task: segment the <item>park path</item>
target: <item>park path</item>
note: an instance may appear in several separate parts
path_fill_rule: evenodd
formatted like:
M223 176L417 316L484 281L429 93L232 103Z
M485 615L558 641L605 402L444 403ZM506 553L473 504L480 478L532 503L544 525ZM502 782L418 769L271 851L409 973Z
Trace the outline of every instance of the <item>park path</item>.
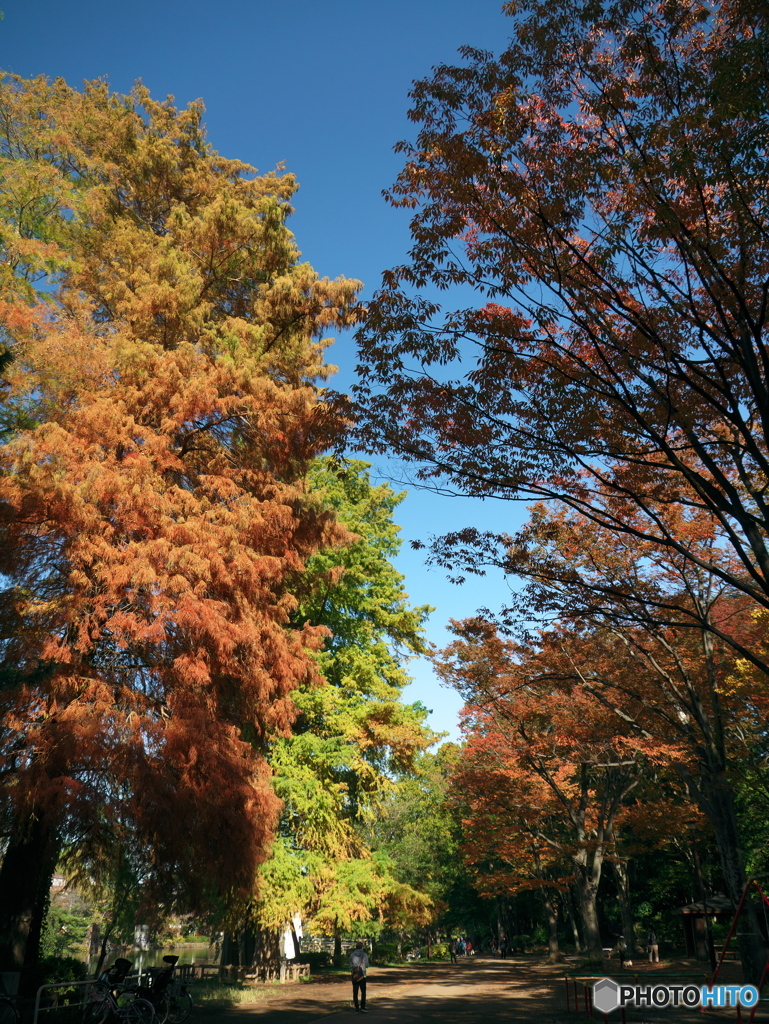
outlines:
M350 981L344 978L319 977L307 983L287 985L261 992L259 1002L222 1009L197 1010L191 1024L347 1024L364 1019L370 1024L513 1024L581 1024L587 1019L583 1013L566 1012L563 975L568 966L543 964L530 957L502 960L480 957L461 959L458 964L411 965L393 968L371 968L369 973L367 1015L357 1015L352 1008ZM633 1009L628 1012L628 1024L704 1024L711 1021L735 1021L735 1012L702 1013L671 1008L651 1012ZM611 1014L610 1020L619 1022L619 1014Z

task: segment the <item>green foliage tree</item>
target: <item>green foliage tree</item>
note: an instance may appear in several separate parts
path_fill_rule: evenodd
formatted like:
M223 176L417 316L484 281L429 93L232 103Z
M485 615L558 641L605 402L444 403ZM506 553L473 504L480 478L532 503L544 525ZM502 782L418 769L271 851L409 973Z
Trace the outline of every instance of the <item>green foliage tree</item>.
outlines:
M300 713L289 736L274 739L269 750L275 790L284 804L272 858L262 867L259 894L252 916L261 926L280 927L299 909L321 930L334 935L365 920L375 930L389 913L423 920L428 902L394 873L391 858L371 847L364 825L381 812L381 806L399 784L397 778L412 767L415 756L436 738L424 725L425 708L401 703L401 691L408 683L407 659L427 651L422 626L430 608L409 606L403 578L391 563L400 546L392 514L403 497L386 485L372 486L366 462L316 462L311 474L311 494L325 508L331 508L351 536L344 547L324 549L309 560L304 581L307 589L294 617L328 632L326 642L315 657L325 684L304 686L293 695Z

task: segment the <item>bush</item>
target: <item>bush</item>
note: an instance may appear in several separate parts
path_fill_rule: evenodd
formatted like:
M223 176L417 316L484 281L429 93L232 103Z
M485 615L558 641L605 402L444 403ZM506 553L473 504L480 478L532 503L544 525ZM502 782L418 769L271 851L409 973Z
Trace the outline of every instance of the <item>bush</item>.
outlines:
M377 942L372 957L372 962L379 964L403 962L403 956L399 956L397 943L391 943Z
M63 955L65 956L49 956L41 958L39 966L41 976L45 979L40 984L50 984L84 980L87 973L86 965L80 960L74 957Z
M65 985L70 982L83 981L86 976L86 965L79 959L69 956L49 956L40 957L34 972L34 988L36 989L43 985ZM49 990L45 993L43 1005L57 1005L62 1006L72 1002L79 1003L82 998L83 988L66 989L62 987L53 990Z
M300 953L299 962L310 965L311 972L328 968L332 965L332 954L326 951L312 952L309 951Z
M448 960L450 959L448 943L443 942L439 943L432 944L432 960Z

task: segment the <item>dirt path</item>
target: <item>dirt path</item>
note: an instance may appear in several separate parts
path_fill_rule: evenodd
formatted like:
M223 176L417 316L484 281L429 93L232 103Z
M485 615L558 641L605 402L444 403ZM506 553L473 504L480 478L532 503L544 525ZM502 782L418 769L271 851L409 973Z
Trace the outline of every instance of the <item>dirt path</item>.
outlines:
M197 1010L190 1024L304 1024L343 1024L365 1018L370 1024L484 1024L495 1021L507 1024L578 1024L586 1019L583 1013L567 1012L563 978L570 965L550 965L537 962L530 957L501 960L477 957L460 960L459 965L441 964L369 969L367 1016L356 1015L352 1007L350 982L346 979L320 977L307 983L287 985L262 991L259 1002L220 1010ZM735 1011L702 1014L673 1007L650 1012L632 1008L627 1013L628 1024L703 1024L710 1021L735 1021ZM693 982L702 983L702 971L690 965L661 965L661 973L672 969L689 971ZM638 972L644 981L650 972L641 964ZM608 1019L619 1022L618 1013Z

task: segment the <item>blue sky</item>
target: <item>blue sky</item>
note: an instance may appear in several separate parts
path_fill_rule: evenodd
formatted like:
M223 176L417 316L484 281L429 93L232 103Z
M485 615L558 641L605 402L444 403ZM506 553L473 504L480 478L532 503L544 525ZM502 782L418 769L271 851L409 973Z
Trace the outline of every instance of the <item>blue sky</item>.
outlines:
M179 105L202 97L210 142L225 156L243 160L266 172L282 162L300 181L291 225L304 256L322 276L348 276L364 281L364 298L378 286L383 269L404 260L408 247L408 215L389 207L380 194L397 176L401 159L392 149L397 140L413 137L414 127L407 119L409 85L439 63L452 63L461 44L499 51L508 38L508 19L503 16L499 0L296 0L292 3L233 0L221 5L192 0L133 0L132 4L105 0L0 0L5 17L0 26L0 67L25 76L61 77L77 88L86 79L105 77L113 90L126 93L139 77L157 99L173 93ZM478 606L499 606L508 591L503 580L487 578L452 587L439 570L426 570L422 554L409 549L407 542L398 563L414 603L437 606L427 633L435 644L446 643L445 622L471 614ZM406 542L468 525L513 530L525 510L506 503L446 498L411 489L397 516ZM437 685L428 664L417 664L407 697L433 708L432 726L455 734L459 697ZM355 353L351 337L340 338L328 357L341 368L335 386L346 389L354 378ZM397 466L374 465L377 475L400 474Z

